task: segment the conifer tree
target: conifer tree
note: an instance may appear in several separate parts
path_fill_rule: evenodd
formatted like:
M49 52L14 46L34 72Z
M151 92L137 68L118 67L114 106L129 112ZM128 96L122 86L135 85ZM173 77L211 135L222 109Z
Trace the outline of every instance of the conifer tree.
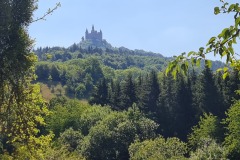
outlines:
M139 86L138 91L140 87L141 88L141 89L138 96L139 96L139 100L138 101L140 109L141 109L147 114L153 118L156 116L157 107L158 99L160 92L160 88L157 76L157 74L155 71L151 71L151 72L148 77L147 75L144 82L142 82L141 86Z
M102 106L107 105L109 103L108 94L108 86L105 78L103 78L99 83L96 88L89 102L91 104L100 104Z
M121 97L120 99L121 94L121 90L120 81L116 80L118 81L115 81L115 83L113 83L112 87L112 91L110 95L110 103L112 108L116 110L120 110L121 109L120 107Z
M174 130L172 121L173 119L173 111L176 105L176 84L172 76L171 75L165 76L164 74L162 81L161 86L160 84L161 91L159 96L158 109L157 113L158 117L157 116L157 121L160 125L159 129L161 130L159 131L162 135L167 137L172 136L173 136L173 130Z
M186 140L187 137L186 137L189 132L194 124L195 112L194 108L192 106L192 94L189 82L184 79L186 78L179 74L177 77L176 84L176 102L177 104L173 111L174 119L173 118L174 126L174 132L176 132L178 138L183 139L181 140Z
M199 114L202 115L203 112L209 113L213 113L212 114L220 117L220 118L224 117L224 112L225 112L223 103L221 95L215 83L214 77L211 70L206 66L202 73L202 74L199 79L198 84L197 90L196 90L198 94L195 95L196 103L197 106L199 110Z
M134 83L133 78L131 74L128 74L128 75L123 84L122 83L121 94L121 103L120 105L121 109L126 109L130 107L135 103L137 99L136 98L136 88Z

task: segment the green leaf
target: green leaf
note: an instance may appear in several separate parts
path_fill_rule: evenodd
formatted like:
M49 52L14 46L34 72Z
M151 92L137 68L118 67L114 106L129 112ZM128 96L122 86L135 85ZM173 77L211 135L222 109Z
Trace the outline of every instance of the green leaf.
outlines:
M201 53L204 51L204 47L200 47L199 50Z
M200 57L198 60L197 58L196 65L198 67L200 67L201 61Z
M229 29L230 28L226 28L222 30L222 31L218 36L219 38L224 37L225 37L226 33Z
M235 8L235 4L231 4L229 8L228 7L228 12L230 12Z
M232 47L228 47L230 48L228 49L233 56L234 54L234 49Z
M224 67L223 70L225 72L227 72L229 68L228 67Z
M210 60L205 60L205 66L206 64L208 68L211 68L212 66L212 64Z
M216 70L216 72L220 72L224 69L220 68Z
M187 56L189 57L190 56L196 54L194 53L196 52L193 51L189 52Z
M206 53L209 53L211 50L211 48L207 48L206 51Z
M219 7L215 7L214 10L214 14L216 15L220 13L220 11Z
M212 37L209 41L207 45L211 44L212 43L216 40L216 37Z
M239 12L240 8L239 7L239 3L236 3L234 7L235 11L238 12Z
M237 28L240 24L240 17L237 17L235 20L235 28Z
M191 58L191 61L192 65L196 65L196 59L195 58Z
M235 44L237 44L236 37L233 37L232 42Z
M227 79L225 78L229 76L229 72L225 72L223 75L223 79Z
M177 72L176 68L173 72L172 70L172 75L174 78L175 80L176 78Z
M224 51L220 54L223 58L226 54L227 56L227 52L225 51Z
M221 45L223 45L229 40L227 38L225 39L221 42Z

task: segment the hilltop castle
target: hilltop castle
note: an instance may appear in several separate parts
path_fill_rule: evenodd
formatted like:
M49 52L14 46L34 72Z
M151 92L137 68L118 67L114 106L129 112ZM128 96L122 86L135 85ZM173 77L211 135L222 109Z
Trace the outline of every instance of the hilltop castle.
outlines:
M101 29L100 32L95 31L94 29L94 25L93 24L91 32L89 33L87 28L85 34L85 39L88 40L97 41L95 40L99 41L102 41L102 33Z

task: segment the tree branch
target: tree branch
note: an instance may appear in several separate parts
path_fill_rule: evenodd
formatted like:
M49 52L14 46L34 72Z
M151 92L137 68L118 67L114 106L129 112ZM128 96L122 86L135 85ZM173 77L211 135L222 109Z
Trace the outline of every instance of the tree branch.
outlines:
M45 18L49 15L53 13L57 8L61 6L60 2L59 4L58 2L55 7L51 9L48 10L43 16L36 19L30 22L32 23L36 22L40 20L47 20Z

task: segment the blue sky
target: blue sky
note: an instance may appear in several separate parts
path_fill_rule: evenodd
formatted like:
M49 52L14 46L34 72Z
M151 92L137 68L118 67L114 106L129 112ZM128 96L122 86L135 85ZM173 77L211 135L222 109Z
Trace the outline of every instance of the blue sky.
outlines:
M132 49L142 49L147 51L151 51L163 54L165 56L179 55L181 53L196 50L200 47L205 45L210 37L217 35L223 29L233 24L233 15L214 15L213 10L215 6L221 6L220 0L170 0L166 1L156 0L70 0L43 0L39 0L39 8L35 13L35 17L39 17L50 8L54 7L57 2L61 2L61 7L56 10L52 15L48 16L46 21L39 21L32 24L29 28L30 36L35 39L35 47L55 46L68 47L74 43L80 42L82 36L84 36L86 28L90 29L93 24L96 30L102 30L104 38L115 47L119 47L123 46ZM239 2L236 0L229 0L230 3Z

